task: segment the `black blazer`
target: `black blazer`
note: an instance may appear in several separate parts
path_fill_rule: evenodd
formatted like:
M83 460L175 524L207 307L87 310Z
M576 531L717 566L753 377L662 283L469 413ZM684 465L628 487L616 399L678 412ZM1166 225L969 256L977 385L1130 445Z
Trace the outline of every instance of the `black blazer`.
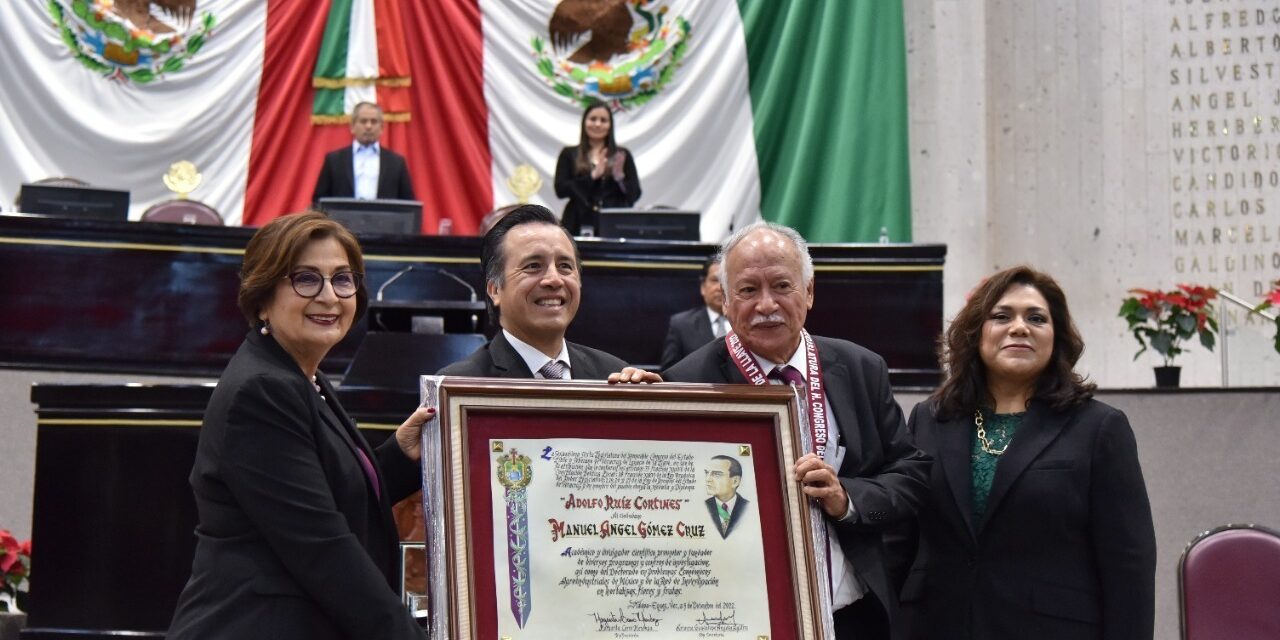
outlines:
M909 420L920 447L935 457L928 500L920 515L920 551L903 591L904 637L1000 639L1031 638L1149 640L1153 637L1154 609L1155 541L1151 512L1132 431L1123 412L1092 399L1069 411L1056 412L1042 402L1033 402L998 465L983 522L972 522L971 442L975 432L972 414L939 421L930 403L917 404Z
M322 390L318 393L292 358L273 339L251 331L222 375L206 410L190 480L199 516L191 578L181 594L168 636L170 640L221 638L260 638L274 640L391 638L420 640L425 637L400 600L398 538L390 506L421 487L419 464L407 460L392 437L374 452L357 430L322 373L317 378ZM372 460L383 488L381 500L377 498L354 452L357 447Z
M314 188L312 202L317 203L322 197L354 197L354 188L353 150L351 144L326 154ZM377 195L378 199L391 199L416 200L415 194L404 157L380 145L380 162Z
M533 379L533 374L500 329L490 342L478 349L465 359L446 366L437 375L526 379ZM605 380L610 373L618 372L627 366L625 362L605 352L573 343L567 342L571 367L570 375L576 380Z
M708 498L705 502L710 514L714 530L720 534L722 538L727 538L748 508L750 501L739 494L735 503L734 508L730 515L728 523L724 530L721 529L721 521L718 506L718 499L714 496Z
M830 403L846 453L838 475L859 517L851 522L835 522L838 540L855 571L881 602L891 622L897 614L897 597L886 576L881 532L886 526L911 519L926 496L930 459L911 443L900 408L893 398L885 362L880 356L854 343L815 336ZM725 341L717 340L703 346L662 374L664 380L676 382L747 383L729 356Z
M622 181L617 180L609 173L598 179L593 179L589 173L579 174L575 172L574 167L577 154L577 146L563 148L559 155L555 172L554 185L557 197L569 199L560 222L573 235L580 235L582 225L590 225L599 231L599 212L600 208L631 207L640 198L641 190L637 172L632 156L628 150L619 146L617 150L625 156Z
M715 338L705 304L695 308L676 313L670 317L668 332L664 341L661 365L664 369L671 367L686 356Z

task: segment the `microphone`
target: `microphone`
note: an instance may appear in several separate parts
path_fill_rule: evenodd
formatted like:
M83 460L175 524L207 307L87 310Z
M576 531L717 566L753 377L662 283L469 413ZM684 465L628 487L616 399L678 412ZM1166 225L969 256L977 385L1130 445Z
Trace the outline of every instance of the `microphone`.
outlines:
M470 302L476 302L478 298L475 288L466 281L455 274L443 268L438 268L437 273L445 276L459 283L466 288L467 288L470 293Z
M466 288L470 293L470 302L477 302L478 297L475 288L466 281L455 274L443 268L437 268L436 272L457 282ZM478 317L474 312L471 316L471 333L477 333L478 323Z
M398 271L379 287L375 296L375 301L381 302L383 299L383 295L386 288L400 278L414 269L414 265L410 265ZM378 325L384 331L390 331L383 322L380 312L374 315Z
M410 265L398 271L379 287L376 293L375 300L378 301L383 301L383 294L386 288L401 277L414 269L414 265Z

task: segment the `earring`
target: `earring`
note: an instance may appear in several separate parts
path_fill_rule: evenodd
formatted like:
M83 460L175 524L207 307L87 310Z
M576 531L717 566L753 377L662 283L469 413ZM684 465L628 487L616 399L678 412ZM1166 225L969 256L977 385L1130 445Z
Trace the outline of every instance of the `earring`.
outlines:
M260 334L264 336L269 336L271 333L271 329L268 321L264 320L261 328L260 329Z

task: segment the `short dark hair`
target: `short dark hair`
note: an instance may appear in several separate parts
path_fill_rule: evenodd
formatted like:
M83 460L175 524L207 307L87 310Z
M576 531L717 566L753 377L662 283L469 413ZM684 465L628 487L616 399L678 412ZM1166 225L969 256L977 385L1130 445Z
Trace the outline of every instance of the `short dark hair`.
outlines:
M352 233L321 211L307 210L302 212L280 216L256 231L245 248L238 299L238 306L251 327L260 326L259 312L271 303L280 280L288 276L299 257L312 242L329 238L335 238L345 250L351 270L364 275L364 265L361 247ZM368 290L362 285L356 292L357 309L354 320L361 318L368 305Z
M703 263L701 267L700 278L699 277L700 282L704 282L707 278L709 274L710 268L720 262L720 256L717 252L708 257Z
M729 462L729 477L733 477L742 478L742 467L740 462L734 457L723 455L717 455L712 457L712 460L723 460Z
M1003 270L984 280L971 292L965 304L939 339L939 361L942 369L947 372L947 379L930 397L935 401L939 418L944 419L971 413L989 402L986 370L980 354L983 325L992 309L1013 285L1033 286L1045 299L1054 331L1053 351L1045 368L1038 379L1033 399L1044 401L1057 411L1080 404L1092 397L1095 385L1073 369L1084 349L1084 342L1072 320L1064 292L1051 276L1024 265Z
M560 225L559 221L551 211L544 206L533 204L522 205L503 216L483 236L481 250L481 268L485 278L486 288L489 282L493 282L500 286L503 284L503 270L505 263L505 256L503 245L506 235L511 229L524 224L548 224L560 228L565 234L574 250L574 259L581 279L581 259L578 247L572 236ZM486 294L485 299L486 307L491 323L497 326L500 316L500 311Z

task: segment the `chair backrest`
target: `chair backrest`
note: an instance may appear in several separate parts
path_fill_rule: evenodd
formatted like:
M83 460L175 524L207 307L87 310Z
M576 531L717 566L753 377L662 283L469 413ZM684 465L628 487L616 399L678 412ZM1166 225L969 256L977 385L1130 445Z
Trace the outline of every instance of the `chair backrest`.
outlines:
M496 208L485 215L481 222L478 232L478 235L482 236L488 232L494 225L506 215L523 205L515 204L511 204Z
M216 210L206 204L192 200L171 200L150 206L142 216L141 221L201 225L221 226L225 223Z
M1258 525L1225 525L1199 535L1184 550L1178 566L1182 640L1273 640L1280 637L1280 533Z

